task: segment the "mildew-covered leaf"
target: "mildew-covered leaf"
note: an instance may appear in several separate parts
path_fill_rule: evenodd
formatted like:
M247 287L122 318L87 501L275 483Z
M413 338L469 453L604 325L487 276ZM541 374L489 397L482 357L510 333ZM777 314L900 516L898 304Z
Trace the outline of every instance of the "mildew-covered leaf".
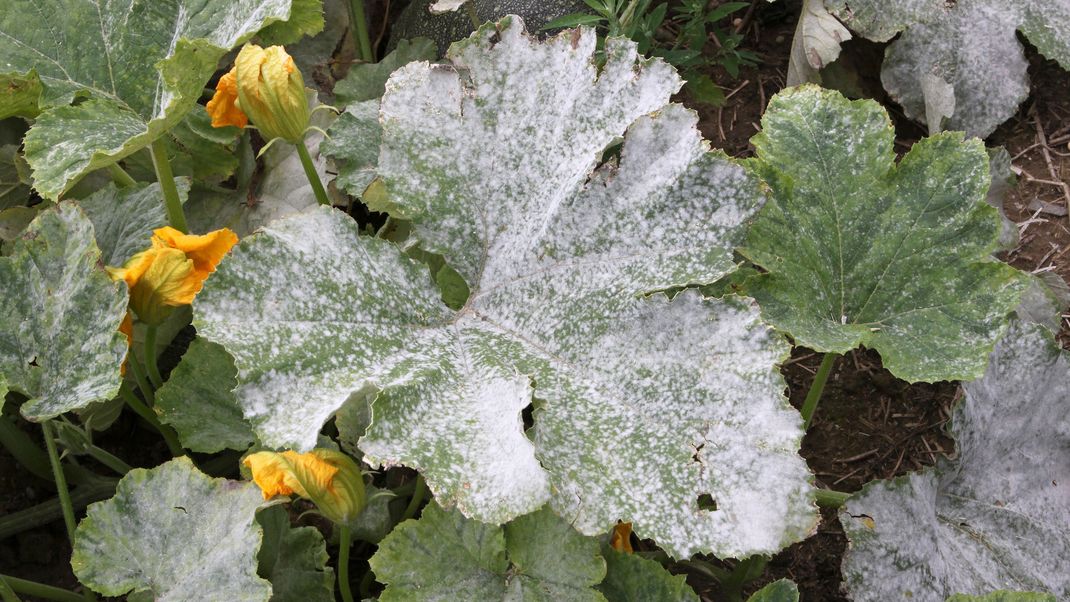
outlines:
M76 532L71 565L80 582L105 596L123 596L131 602L205 600L231 600L237 602L267 602L272 593L271 584L257 576L257 554L262 538L262 529L255 521L255 511L264 501L256 485L208 477L199 471L188 458L182 456L150 470L134 469L121 480L113 499L91 505Z
M455 510L448 511L433 503L425 508L419 521L405 521L380 542L378 550L369 562L377 580L388 585L381 597L381 601L456 600L523 600L553 602L606 601L592 586L603 579L606 569L597 541L581 535L547 508L519 518L501 528L466 518Z
M38 103L44 109L25 138L26 158L34 170L35 187L44 197L56 199L86 172L108 165L143 148L180 121L193 108L222 56L267 25L289 19L292 0L170 0L155 2L87 2L80 0L11 0L0 14L0 74L32 74L40 82ZM89 96L89 100L69 107L75 96Z
M156 392L156 404L161 421L174 427L184 447L192 451L214 453L226 449L246 450L256 439L248 423L243 419L241 409L232 391L237 384L233 360L221 346L198 338L191 345L165 384Z
M382 133L378 116L380 104L378 98L352 104L340 115L328 132L330 138L322 143L321 150L326 157L334 160L338 172L335 182L336 187L358 197L362 196L368 186L375 179Z
M289 515L282 506L276 505L259 511L256 521L263 527L263 540L258 555L258 574L271 582L272 594L269 602L334 602L334 570L326 565L329 557L323 537L315 527L291 527Z
M1027 64L1022 46L1016 37L1016 31L1023 33L1044 56L1057 61L1065 68L1070 68L1070 0L960 0L954 3L943 0L826 0L826 6L858 33L875 41L885 41L902 31L899 38L889 46L882 71L882 82L911 118L930 122L930 129L941 122L933 107L946 107L949 100L954 111L943 125L948 129L965 130L969 136L985 137L1012 115L1028 94ZM933 103L933 93L944 98L940 103ZM943 86L931 86L934 81L943 81Z
M948 598L945 602L1057 602L1055 596L1048 594L1025 592L1006 591L1002 590L990 594L975 596L963 594L957 594Z
M133 255L150 247L153 230L168 225L159 184L138 184L124 188L118 188L110 182L103 188L78 203L93 225L96 242L101 251L101 261L107 266L123 266ZM189 189L189 179L176 179L180 200L185 202Z
M39 421L116 396L120 384L120 365L127 351L127 342L117 330L126 312L127 296L124 286L113 282L103 269L91 222L77 205L65 203L38 215L16 243L10 256L0 258L0 368L10 388L30 398L21 408L22 415L30 420Z
M679 557L702 549L733 557L773 551L808 534L815 521L805 466L798 454L800 418L784 401L783 380L773 366L787 356L787 345L760 322L753 304L738 299L706 300L694 291L669 299L651 292L693 283L710 283L736 268L731 254L762 199L756 179L702 141L693 112L666 103L681 81L662 61L639 59L633 43L610 39L603 70L594 67L595 34L589 29L538 43L525 36L517 21L505 21L452 48L454 67L414 63L397 71L388 84L382 110L384 134L379 170L394 201L416 215L415 230L425 250L443 255L469 285L470 299L458 312L445 306L425 267L403 256L393 243L360 236L356 223L340 212L320 208L276 221L241 243L208 283L195 304L198 332L228 348L238 368L237 399L264 445L310 449L323 423L354 393L371 384L380 390L370 427L360 444L367 462L420 469L439 502L485 522L504 522L550 503L584 534L604 533L620 518ZM595 170L605 148L627 130L620 159ZM521 412L533 405L535 427L525 432ZM718 511L699 508L703 494L717 499Z
M799 18L793 38L786 80L786 86L794 86L806 83L821 83L820 70L837 59L840 53L842 42L851 39L851 34L839 21L826 10L823 0L805 0Z
M650 601L669 602L699 602L699 596L687 585L685 576L671 574L659 563L634 554L620 552L607 545L603 545L601 550L607 566L605 579L596 587L609 602L646 602Z
M430 12L434 14L440 14L455 11L469 1L467 0L436 0L429 8Z
M987 355L1003 330L1026 285L1025 275L988 257L995 248L1000 231L998 213L984 202L989 183L988 158L980 141L963 141L962 134L944 133L920 141L896 164L891 123L882 107L873 101L849 101L837 93L806 85L774 96L763 119L763 131L752 140L757 149L756 169L771 187L771 196L750 231L744 254L770 272L747 289L760 303L764 318L803 345L819 351L842 353L861 345L877 350L889 371L908 381L971 379L982 374Z
M338 102L345 105L380 99L384 95L386 82L394 71L410 62L419 61L434 61L437 57L437 49L434 42L426 38L417 38L410 40L401 40L396 48L376 63L355 64L344 78L337 83L333 91Z
M1066 413L1070 392L1070 354L1060 349L1043 326L1017 321L996 347L983 379L964 384L965 396L952 417L951 435L956 439L957 460L941 460L936 467L890 481L876 481L850 499L840 517L851 543L843 563L845 582L856 601L919 600L942 600L953 594L981 595L997 590L1036 591L1062 599L1070 598L1070 481L1070 414Z

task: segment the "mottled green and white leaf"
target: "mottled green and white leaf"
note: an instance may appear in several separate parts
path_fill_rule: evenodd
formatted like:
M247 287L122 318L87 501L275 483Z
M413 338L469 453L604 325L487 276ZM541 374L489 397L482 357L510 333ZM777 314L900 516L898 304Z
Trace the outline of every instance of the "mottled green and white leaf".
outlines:
M894 133L886 112L875 101L849 101L835 92L805 85L774 96L763 118L763 131L752 140L758 152L755 167L770 187L771 196L750 231L744 254L770 273L751 281L747 291L758 299L764 318L803 345L822 352L842 353L861 345L878 351L890 372L908 381L970 379L981 375L988 355L1027 284L1025 275L988 257L996 247L1001 225L996 210L984 203L989 182L988 158L980 141L964 141L961 133L944 133L919 141L897 164L893 147Z
M448 511L433 503L424 508L421 520L403 522L381 542L378 550L369 562L377 580L388 586L380 597L381 601L466 600L494 601L519 600L565 602L606 600L591 587L601 581L607 571L596 540L581 535L547 508L519 518L504 527L488 525L465 517L455 510Z
M803 4L792 42L786 80L786 86L794 86L806 83L821 83L820 70L837 59L841 51L841 44L851 38L850 32L833 16L825 9L824 0L805 0Z
M785 579L781 579L767 585L750 596L747 602L799 602L799 592L797 587L792 581Z
M105 596L124 596L131 602L206 600L230 600L236 602L266 602L272 594L271 584L257 576L257 555L263 532L255 520L256 509L264 501L256 485L209 477L198 470L188 458L183 456L150 470L134 469L121 480L113 499L91 505L76 532L71 565L80 582Z
M269 24L289 19L292 0L169 0L165 2L87 2L80 0L11 0L0 14L0 74L35 74L40 83L38 103L44 109L25 139L26 158L34 170L35 187L45 198L59 198L80 176L138 151L175 125L193 108L223 55ZM73 106L68 106L76 96L90 96L89 100Z
M156 405L161 421L174 427L185 449L205 453L214 453L227 449L246 450L256 439L248 423L243 419L241 409L232 390L237 386L236 373L233 360L220 345L195 339L167 381L156 393Z
M1070 354L1058 347L1048 331L1039 325L1017 321L997 346L982 380L964 384L965 396L952 417L951 435L956 439L957 460L938 462L937 467L889 481L876 481L850 499L840 517L850 542L843 566L846 585L855 601L920 600L942 600L953 594L979 595L1002 589L1036 591L1066 600L1070 593L1070 497L1070 414L1066 413L1070 390Z
M382 129L379 123L379 101L374 99L350 104L328 131L330 138L322 143L321 148L324 155L334 161L337 168L336 187L354 196L361 197L368 186L375 179L382 134Z
M415 61L434 61L437 57L437 50L433 42L426 38L417 38L410 40L401 40L395 48L378 62L357 64L352 67L346 77L335 84L334 92L337 102L343 105L351 105L365 101L378 100L384 95L386 83L392 73L402 66Z
M950 106L954 111L942 125L948 129L966 131L969 136L986 137L1014 113L1030 91L1024 50L1015 33L1019 30L1046 57L1057 61L1065 68L1070 68L1070 0L961 0L951 3L944 0L826 0L826 6L859 34L877 41L885 41L902 31L898 39L888 47L882 73L884 86L911 118L930 123L931 130L941 122L940 115ZM940 80L945 85L931 86Z
M482 521L503 523L548 502L585 534L598 534L623 519L679 557L707 549L728 557L773 551L808 534L815 522L805 467L798 454L800 418L783 400L784 381L773 367L787 355L787 345L759 322L755 307L739 299L705 300L695 293L644 298L649 292L716 280L736 267L732 253L762 199L756 179L702 141L693 112L666 103L681 81L664 62L639 58L632 42L609 40L603 69L594 67L595 35L590 30L540 43L526 37L517 21L505 21L452 48L453 67L413 63L393 74L381 109L384 134L379 169L393 200L416 216L414 231L425 251L442 255L470 286L470 300L457 312L443 304L426 268L404 257L393 243L361 236L355 222L338 212L320 208L274 222L243 242L214 275L196 302L198 332L228 348L238 366L238 400L264 445L310 449L323 423L354 393L370 385L382 390L374 404L372 425L359 445L371 464L406 465L422 471L437 500ZM626 132L621 159L596 169L605 147ZM532 403L534 387L535 427L526 433L520 413ZM696 502L702 494L717 498L719 511L705 511Z
M323 537L315 527L291 527L289 515L282 506L276 505L261 510L257 515L257 521L263 529L263 540L258 555L258 574L271 582L272 592L270 602L334 602L334 570L326 565L329 557Z
M29 182L24 178L20 164L25 162L19 153L17 144L0 145L0 210L23 205L29 200L30 192Z
M1048 594L1025 592L1021 592L1001 590L990 594L975 596L963 594L957 594L948 598L945 602L1057 602L1055 596Z
M128 347L118 328L126 312L127 296L124 285L113 283L102 267L100 251L94 241L93 226L80 208L72 204L63 204L38 215L16 243L10 257L0 257L0 290L5 291L0 300L0 368L10 388L29 397L20 410L28 420L39 421L116 396L120 383L120 366Z

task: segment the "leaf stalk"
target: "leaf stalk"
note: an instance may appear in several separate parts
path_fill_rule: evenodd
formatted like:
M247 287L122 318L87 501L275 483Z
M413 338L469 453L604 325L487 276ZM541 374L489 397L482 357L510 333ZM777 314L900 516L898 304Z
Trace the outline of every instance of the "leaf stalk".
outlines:
M163 138L157 138L150 147L151 154L158 181L162 190L169 224L184 234L189 231L177 187L174 181L173 172L167 154L166 144Z
M823 392L824 388L835 362L839 355L832 353L826 353L823 357L822 362L804 401L801 413L804 423L804 430L808 429L811 423L814 414Z
M317 200L320 205L331 206L330 202L305 143L301 141L295 145L303 167Z

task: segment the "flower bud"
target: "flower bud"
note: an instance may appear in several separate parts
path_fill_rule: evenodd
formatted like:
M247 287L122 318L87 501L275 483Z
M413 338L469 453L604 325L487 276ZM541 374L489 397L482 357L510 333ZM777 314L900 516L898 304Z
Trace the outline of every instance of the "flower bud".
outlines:
M266 500L278 495L297 495L313 502L324 516L338 524L344 525L351 524L362 511L365 504L365 493L362 473L356 462L346 454L328 449L315 449L306 453L261 451L249 455L242 462L250 469L254 481L261 489Z
M258 129L266 141L281 138L293 144L300 143L309 124L310 112L302 75L291 58L282 46L274 46L264 49L256 45L248 44L243 47L235 61L238 104L241 110Z

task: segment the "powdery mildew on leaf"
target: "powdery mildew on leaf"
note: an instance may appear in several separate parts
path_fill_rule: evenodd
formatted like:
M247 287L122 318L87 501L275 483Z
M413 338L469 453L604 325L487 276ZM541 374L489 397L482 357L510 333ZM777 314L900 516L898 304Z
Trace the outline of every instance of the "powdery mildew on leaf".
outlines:
M839 57L842 42L852 39L851 34L840 22L825 9L824 0L805 0L793 38L786 81L786 86L794 86L809 82L821 83L819 71Z
M756 169L771 186L771 196L749 233L745 255L769 271L749 289L761 305L764 319L793 336L798 344L823 352L842 353L861 345L877 350L890 372L908 381L971 379L981 375L988 355L1026 286L1026 275L988 258L997 245L1000 227L997 211L984 203L989 181L988 158L980 141L963 141L961 134L945 133L920 141L896 165L891 124L885 111L874 101L851 102L834 92L807 85L774 96L763 118L763 131L752 140L757 149Z
M469 1L467 0L438 0L429 7L430 12L434 14L440 14L455 11Z
M125 188L118 188L112 183L107 183L104 187L78 203L93 225L96 242L101 251L101 260L105 265L119 267L124 265L133 255L150 247L153 230L166 226L168 222L162 200L162 193L158 183L140 184ZM189 190L189 179L176 179L180 200L185 201Z
M458 512L444 510L434 502L424 508L421 519L405 521L380 542L378 550L369 562L378 580L388 585L379 599L385 602L452 600L508 601L513 600L576 602L605 602L605 598L590 587L601 581L607 571L597 541L582 536L547 508L522 517L502 528L465 518Z
M735 268L731 254L762 198L755 180L721 154L711 153L698 132L694 113L665 103L681 82L663 62L640 60L632 43L610 40L602 73L591 64L596 36L587 30L535 43L515 21L487 27L451 50L457 68L413 63L393 75L382 107L384 139L379 168L394 201L418 215L416 228L423 244L440 253L468 279L472 297L458 313L444 306L424 267L404 258L393 244L359 236L356 224L340 213L322 208L275 222L242 243L210 280L196 303L198 332L224 345L237 361L239 402L265 445L310 449L321 426L356 391L370 384L380 388L372 425L360 444L370 463L410 465L424 473L438 500L480 520L499 523L534 510L548 500L585 534L603 533L621 518L680 557L708 549L729 557L773 551L806 535L815 522L805 466L798 455L799 417L783 399L784 382L772 367L787 355L787 345L759 323L756 309L741 301L702 300L696 293L643 299L644 293L686 284L711 282ZM593 171L605 147L628 129L620 160ZM535 428L525 433L520 414L534 399ZM718 511L701 510L696 500L705 493L717 499Z
M1070 394L1070 354L1059 349L1043 326L1017 322L996 347L984 378L964 385L965 397L953 415L951 433L956 440L957 460L939 462L935 468L890 481L876 481L848 502L840 517L851 543L844 561L845 582L857 602L899 600L909 595L916 601L940 600L957 593L979 595L1002 589L1050 593L1060 600L1070 597L1070 470L1070 418L1066 410Z
M57 198L85 173L109 164L144 147L181 120L195 104L220 59L230 49L242 43L266 25L290 18L291 0L164 0L153 2L88 2L84 0L9 0L0 14L0 74L34 73L43 86L39 102L42 107L51 107L39 116L25 139L26 158L34 170L35 187L45 198ZM66 106L80 94L91 99L75 106Z
M80 581L99 593L108 596L120 596L132 592L126 599L135 602L180 602L190 600L228 600L236 602L267 602L272 592L270 584L257 576L257 554L262 538L262 529L255 521L255 511L264 501L256 485L208 477L183 456L150 470L134 469L121 480L113 499L91 505L76 532L71 565Z
M76 204L64 203L40 214L20 237L9 257L0 257L0 368L10 388L30 398L22 407L22 415L30 420L41 421L68 411L85 407L93 402L112 399L119 391L120 367L127 350L126 339L117 331L127 307L127 294L123 285L112 282L100 263L101 253L95 242L92 224Z
M1046 57L1056 60L1065 68L1070 68L1070 0L958 0L952 3L945 0L826 0L826 5L858 33L873 40L885 41L902 31L900 38L889 46L882 72L882 80L886 88L912 118L939 126L939 114L930 114L933 106L947 106L947 88L952 89L950 101L955 113L943 124L947 129L964 130L971 136L985 137L1014 114L1018 105L1028 96L1029 84L1023 47L1016 38L1016 31L1023 33ZM931 97L937 91L942 99L935 104ZM943 82L943 86L931 85L934 80Z

